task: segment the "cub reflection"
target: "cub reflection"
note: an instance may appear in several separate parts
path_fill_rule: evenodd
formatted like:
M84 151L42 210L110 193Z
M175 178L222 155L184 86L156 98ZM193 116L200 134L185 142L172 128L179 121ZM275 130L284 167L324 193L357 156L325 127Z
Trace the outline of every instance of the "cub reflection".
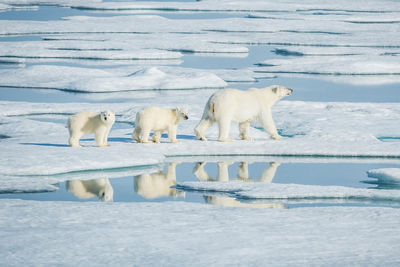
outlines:
M282 204L276 203L243 203L233 198L229 197L209 196L204 196L206 203L220 206L231 207L236 207L257 208L279 208L283 209L287 207L286 206Z
M151 199L166 196L181 197L185 197L185 192L170 187L176 185L176 166L180 163L174 162L169 165L166 174L161 171L149 174L145 174L139 175L134 177L134 190L140 195L147 199Z
M66 186L67 190L78 198L83 199L91 198L97 196L99 200L109 202L113 201L113 194L114 192L108 178L102 178L101 179L83 180L73 180L67 181Z
M256 179L250 179L248 167L251 162L239 162L238 166L239 166L238 170L237 179L248 182L272 182L273 179L276 173L277 169L280 164L279 162L271 162L267 168L265 169L260 178ZM194 175L201 181L225 181L223 182L229 181L229 174L228 167L234 163L232 162L217 162L218 168L218 174L215 179L211 178L205 170L204 168L207 162L197 162L193 170Z

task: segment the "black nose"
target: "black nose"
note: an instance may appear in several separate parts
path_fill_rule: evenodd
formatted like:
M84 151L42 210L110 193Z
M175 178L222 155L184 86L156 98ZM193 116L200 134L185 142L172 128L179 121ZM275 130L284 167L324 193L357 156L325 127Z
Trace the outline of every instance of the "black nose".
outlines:
M188 116L186 114L184 118L186 120L188 120Z
M107 117L104 117L104 120L107 120Z

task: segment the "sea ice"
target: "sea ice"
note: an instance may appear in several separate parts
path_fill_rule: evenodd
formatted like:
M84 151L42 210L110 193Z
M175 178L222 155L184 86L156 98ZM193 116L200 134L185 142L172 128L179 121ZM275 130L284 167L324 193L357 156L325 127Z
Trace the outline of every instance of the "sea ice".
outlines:
M399 261L397 250L400 239L400 233L397 226L400 216L400 209L376 207L333 207L285 209L267 209L231 208L208 205L177 202L151 203L100 203L96 202L84 203L22 201L18 200L2 200L0 207L0 232L2 239L0 246L0 255L3 262L18 265L73 265L77 266L98 265L132 265L149 266L158 265L161 261L164 266L188 265L192 266L223 265L281 265L286 262L295 265L321 265L326 266L349 265L398 265Z
M293 200L322 199L343 199L365 201L371 200L378 201L400 201L400 190L377 190L354 188L339 186L319 186L292 184L265 183L237 182L231 181L229 182L177 182L176 188L182 190L208 191L211 192L222 192L227 193L231 196L241 199L256 199Z
M91 92L110 92L144 90L179 89L214 88L221 88L227 86L226 82L211 72L193 70L185 68L163 67L137 68L88 69L84 68L62 66L38 65L20 69L0 70L0 86L5 87L24 87L42 89L54 89L70 91ZM25 77L21 80L17 77Z
M400 169L398 168L381 168L383 169L378 169L370 170L366 173L368 173L368 177L372 178L376 178L378 181L378 183L400 183Z
M149 104L148 98L138 99L136 103L118 103L114 104L104 103L67 103L63 104L41 103L0 102L0 133L11 137L1 140L2 148L0 162L0 174L5 175L51 175L78 171L108 169L139 166L152 166L162 163L165 156L202 156L219 155L296 156L377 157L392 157L394 160L399 157L400 142L382 142L376 138L380 136L395 135L399 132L398 125L399 104L393 103L328 103L289 101L282 101L272 108L278 128L285 137L282 141L271 140L266 132L260 130L256 123L249 134L257 140L252 142L235 140L231 143L221 143L216 141L218 130L216 126L211 127L206 134L210 141L206 142L195 140L193 129L200 119L208 96L201 91L193 92L188 95L173 94L151 99L151 104L166 107L184 106L189 107L189 120L182 122L178 128L178 137L180 144L171 144L167 139L161 138L161 144L140 144L133 142L131 138L136 112ZM126 123L127 127L112 129L109 140L110 148L97 148L91 135L89 139L83 138L82 143L85 147L80 149L73 149L67 146L68 132L65 126L69 115L83 109L96 110L113 109L117 115L117 123ZM238 126L232 125L231 137L238 138Z

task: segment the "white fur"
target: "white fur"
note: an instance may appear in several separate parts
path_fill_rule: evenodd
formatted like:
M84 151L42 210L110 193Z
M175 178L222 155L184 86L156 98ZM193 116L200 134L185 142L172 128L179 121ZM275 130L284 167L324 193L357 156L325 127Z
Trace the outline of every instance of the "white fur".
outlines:
M167 131L169 139L174 143L178 143L179 142L176 138L178 122L182 120L187 120L188 118L186 109L175 108L173 109L150 106L139 111L136 115L136 126L134 131L131 137L138 142L149 143L148 139L151 131L154 131L153 138L152 137L153 142L158 143L161 136L164 131Z
M66 185L68 191L76 196L81 199L85 199L97 196L100 200L105 201L113 201L113 189L108 179L102 178L103 179L81 180L75 180L67 181Z
M183 196L186 194L183 192L170 187L176 185L176 165L179 164L175 162L170 164L166 173L165 174L161 171L156 172L151 174L144 174L135 176L134 183L134 188L136 192L147 199L151 199L166 196L172 196L176 197L179 196Z
M205 107L202 118L200 122L195 129L196 137L201 140L206 141L205 134L206 130L216 121L219 127L219 141L232 141L229 137L230 125L232 121L239 122L240 138L244 140L253 140L248 135L249 126L252 121L257 120L261 122L265 130L270 134L273 139L279 139L283 138L278 133L272 117L271 108L276 101L292 93L292 89L277 85L273 85L262 89L253 88L246 91L234 89L226 89L218 91L210 97Z
M68 121L68 127L70 135L69 141L69 145L73 147L80 147L79 140L84 134L89 133L94 133L96 142L99 147L103 147L108 146L107 139L112 126L115 121L115 113L111 111L104 111L98 114L94 113L90 111L81 111L70 117Z

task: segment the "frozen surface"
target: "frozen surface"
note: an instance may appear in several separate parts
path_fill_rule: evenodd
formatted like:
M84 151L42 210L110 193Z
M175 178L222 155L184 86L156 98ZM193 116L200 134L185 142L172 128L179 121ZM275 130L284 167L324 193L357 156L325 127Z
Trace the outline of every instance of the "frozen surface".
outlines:
M385 168L381 169L376 169L368 171L368 177L375 178L377 179L379 183L400 183L400 169L398 168Z
M9 193L27 193L46 192L50 192L55 191L59 188L55 184L60 180L53 178L40 178L24 177L6 176L2 175L0 179L0 194Z
M33 265L134 265L148 266L161 263L165 266L174 266L181 264L194 266L219 265L280 265L289 263L295 265L307 265L311 264L328 266L347 265L399 265L398 248L400 233L397 226L400 216L400 209L384 208L336 207L287 209L258 209L226 208L209 205L191 204L179 202L155 203L76 203L72 205L65 203L2 200L0 211L0 231L3 241L0 246L0 252L3 262Z
M228 82L255 83L275 77L309 77L362 85L399 83L400 27L400 4L396 1L288 1L240 0L168 2L112 2L69 0L0 0L0 87L28 94L21 98L24 102L0 101L0 193L55 191L60 181L112 178L137 175L161 169L164 162L234 156L267 157L286 156L286 162L303 160L352 161L367 160L399 164L400 142L383 142L383 138L396 141L400 134L400 103L359 103L280 101L273 109L273 116L283 140L272 141L257 122L253 124L250 133L255 142L239 141L237 125L231 127L232 144L216 142L218 130L214 125L207 133L208 142L196 141L192 131L200 119L206 101L216 88L226 87ZM281 200L288 202L330 199L333 203L350 200L399 202L398 190L378 190L331 186L312 186L289 184L197 182L179 184L186 189L207 190L206 201L219 206L175 202L157 203L92 203L40 202L2 199L0 207L0 256L5 263L17 265L162 265L166 266L187 265L312 265L327 266L350 265L399 265L399 208L334 207L286 209ZM171 144L165 136L160 144L137 144L131 138L136 112L149 104L167 107L183 106L189 108L189 120L178 124L178 144ZM68 132L65 126L69 116L83 109L98 111L109 109L116 111L117 119L109 138L110 147L97 149L92 135L83 136L80 150L67 147ZM271 47L271 51L244 65L220 64L216 67L181 65L186 56L226 57L247 58L250 44ZM80 103L31 103L29 90L45 97L42 102L65 96L54 89L80 95ZM49 10L63 7L63 15L49 21L29 20L29 12L47 12L40 5L50 5ZM399 178L398 169L370 170L369 177L394 184ZM27 9L27 18L5 20L1 18L3 12L10 16L19 9ZM311 88L323 95L327 88ZM280 208L276 209L244 209L236 207Z
M400 50L399 22L400 6L397 1L369 1L365 3L342 1L332 3L316 1L301 3L294 1L279 3L272 1L252 1L250 6L247 1L238 0L234 1L154 2L43 1L49 4L73 8L86 13L80 16L69 16L49 23L45 21L1 20L0 34L4 37L13 36L40 36L40 39L33 42L0 42L0 56L9 59L21 59L30 62L55 60L88 61L100 60L99 65L116 61L120 64L126 64L141 60L149 61L160 60L171 63L181 58L183 53L240 54L245 56L248 51L247 45L269 45L277 48L279 58L259 62L259 67L253 68L254 74L251 78L260 77L264 74L315 76L319 78L349 83L364 84L369 83L380 84L400 82L399 60ZM163 16L165 11L179 13L185 11L203 13L203 19L173 19ZM238 14L233 18L208 19L207 14L215 11ZM24 2L2 1L3 5L20 5L40 4L42 1L28 1ZM88 11L113 12L111 16L88 16ZM141 14L140 12L158 13L157 15ZM133 12L134 16L123 13Z
M218 130L215 124L206 134L210 141L202 142L194 139L193 129L200 119L203 109L208 97L200 90L189 95L184 94L184 102L178 94L152 99L152 104L167 107L183 106L189 108L189 120L180 123L178 129L179 144L171 144L167 138L161 138L162 144L138 144L131 139L136 112L147 105L149 100L145 98L134 103L102 104L79 103L55 104L8 102L0 102L0 134L10 137L1 140L2 148L0 162L1 175L52 175L77 171L110 169L140 166L152 166L162 163L165 156L249 155L264 156L272 155L291 156L380 157L391 157L395 159L399 157L400 142L382 142L376 137L385 136L396 136L399 132L399 105L395 103L378 104L368 103L321 103L315 102L281 101L273 109L276 124L284 138L280 141L272 140L256 123L249 133L256 141L236 141L228 143L216 142ZM74 149L67 146L68 134L66 123L69 116L83 108L96 111L111 109L116 111L118 125L123 123L123 127L113 126L109 140L111 146L107 148L96 148L92 135L84 136L82 142L83 148ZM238 127L232 123L231 137L238 139Z
M70 91L87 92L106 92L144 90L154 90L212 88L221 88L227 86L226 82L211 72L203 71L197 71L185 68L170 67L130 68L96 69L90 69L73 67L40 65L22 69L0 70L0 86L7 87L21 87L45 89L54 89ZM22 81L17 77L25 77Z
M302 200L307 199L335 199L362 200L369 201L373 200L378 201L400 201L400 190L376 190L352 188L340 186L317 186L293 184L261 183L229 182L184 182L182 183L177 183L177 188L184 190L209 191L214 192L222 192L227 193L231 196L243 199L281 199L279 200L287 199L291 200L296 199Z

